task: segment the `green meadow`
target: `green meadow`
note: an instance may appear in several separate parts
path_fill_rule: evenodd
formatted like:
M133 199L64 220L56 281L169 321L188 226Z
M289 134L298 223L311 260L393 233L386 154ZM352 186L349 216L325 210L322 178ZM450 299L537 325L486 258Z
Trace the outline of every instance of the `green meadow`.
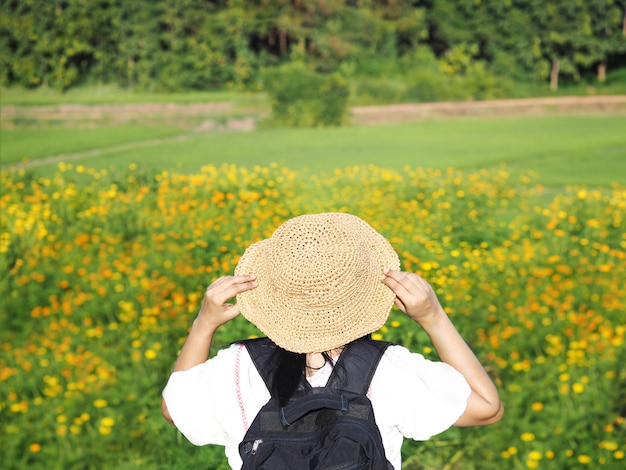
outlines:
M543 184L554 186L573 184L605 185L613 182L624 182L626 171L626 139L622 130L626 128L626 115L551 116L492 118L463 118L419 121L392 125L315 129L261 129L251 132L237 132L233 131L206 133L177 128L129 126L79 129L71 128L36 128L2 129L2 167L22 161L33 162L41 157L92 151L90 155L79 157L76 162L96 168L123 167L132 162L144 168L190 173L197 172L203 165L229 163L250 167L275 162L293 169L303 169L315 173L330 171L336 167L370 164L399 169L406 165L414 167L475 169L506 165L514 172L537 171ZM54 171L54 164L29 166L37 173L48 174Z

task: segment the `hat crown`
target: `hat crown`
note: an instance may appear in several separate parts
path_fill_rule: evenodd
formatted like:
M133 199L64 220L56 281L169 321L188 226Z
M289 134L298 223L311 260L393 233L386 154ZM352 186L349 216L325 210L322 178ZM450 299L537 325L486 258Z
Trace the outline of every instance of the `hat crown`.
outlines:
M293 219L277 229L271 238L271 268L268 281L273 287L293 296L302 305L312 303L318 306L338 302L337 296L348 297L359 293L354 291L359 286L358 282L347 284L340 279L349 276L356 281L363 278L369 270L369 255L366 248L362 243L359 230L351 219L334 217L329 213L326 217L313 221L300 218ZM345 288L353 285L353 289Z

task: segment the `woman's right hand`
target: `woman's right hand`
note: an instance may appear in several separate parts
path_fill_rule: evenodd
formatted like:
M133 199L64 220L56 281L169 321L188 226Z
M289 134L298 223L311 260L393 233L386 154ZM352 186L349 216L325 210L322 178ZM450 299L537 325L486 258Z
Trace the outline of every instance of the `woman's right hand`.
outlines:
M240 293L253 289L258 285L255 275L241 275L237 276L225 276L218 279L207 287L201 307L197 319L214 329L235 318L240 312L239 307L234 303L227 302Z
M194 321L186 341L173 368L173 372L184 371L189 369L206 361L209 355L213 335L218 327L236 317L239 313L239 306L227 302L240 293L257 287L256 275L243 275L241 276L228 276L219 278L206 289L204 297L199 313ZM162 413L166 420L173 424L173 421L164 399L162 399Z

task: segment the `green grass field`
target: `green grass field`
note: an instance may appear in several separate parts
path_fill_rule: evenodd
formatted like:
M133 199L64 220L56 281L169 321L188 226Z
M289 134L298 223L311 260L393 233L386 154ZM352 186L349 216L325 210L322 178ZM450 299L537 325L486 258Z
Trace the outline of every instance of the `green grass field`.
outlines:
M45 156L97 149L101 150L100 154L80 160L81 164L96 168L126 166L131 162L145 168L192 173L207 164L232 163L248 167L276 162L294 169L306 169L313 173L329 171L336 167L370 164L399 169L406 165L435 168L451 167L465 169L491 168L505 163L514 172L537 171L542 183L551 186L574 184L606 185L626 182L626 115L604 116L560 116L433 120L405 123L392 126L352 127L323 129L263 129L251 132L193 133L180 129L128 127L105 127L90 129L26 129L4 130L2 134L2 164L17 162L26 157L32 160ZM186 133L183 141L153 141L159 137ZM35 168L36 173L49 174L54 171L54 164ZM118 144L136 142L137 148L114 149Z
M148 141L180 134L185 131L172 127L151 127L125 126L123 127L76 128L65 127L36 129L23 128L2 130L2 141L0 149L2 155L1 160L3 166L26 161L36 160L45 157L87 151L100 148L109 148L132 142Z

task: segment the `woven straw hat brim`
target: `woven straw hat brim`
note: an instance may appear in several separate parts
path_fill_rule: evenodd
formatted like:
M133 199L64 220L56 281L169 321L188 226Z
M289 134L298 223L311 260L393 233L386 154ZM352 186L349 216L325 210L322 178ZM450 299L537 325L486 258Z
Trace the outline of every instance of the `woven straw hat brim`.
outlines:
M282 348L296 353L307 353L329 351L375 331L383 326L393 305L395 295L380 279L385 268L399 270L398 255L386 239L363 220L353 215L341 213L327 213L299 216L286 222L278 228L270 238L250 245L241 258L235 270L235 274L256 274L259 287L237 295L237 301L242 315Z

